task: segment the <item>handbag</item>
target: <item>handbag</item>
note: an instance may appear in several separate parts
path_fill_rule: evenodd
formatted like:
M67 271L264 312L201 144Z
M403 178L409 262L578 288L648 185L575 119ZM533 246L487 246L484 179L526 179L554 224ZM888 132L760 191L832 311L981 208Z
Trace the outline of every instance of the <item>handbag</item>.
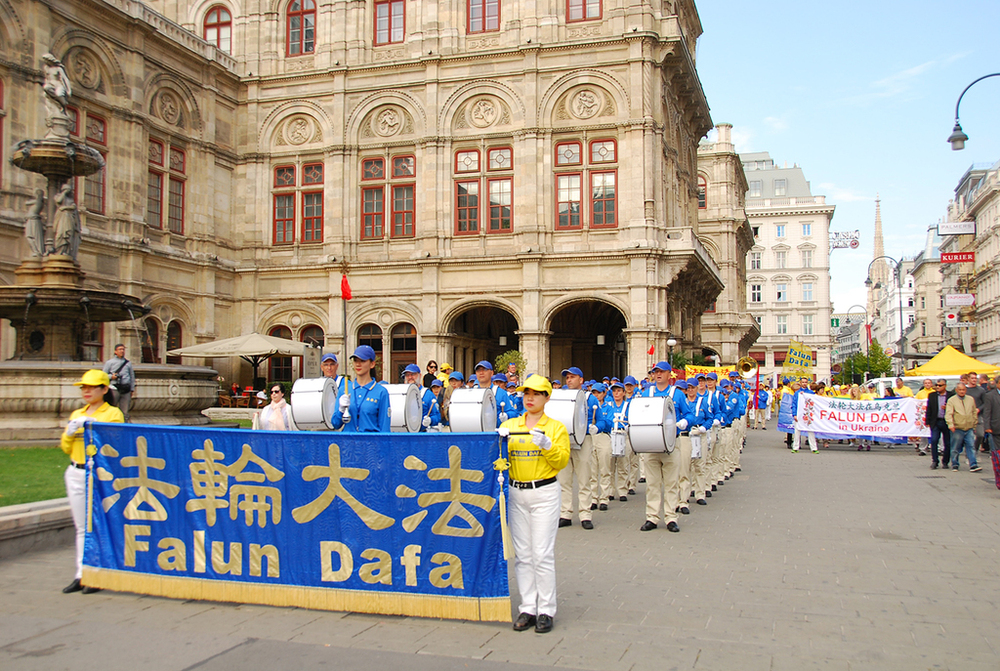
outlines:
M131 384L125 384L120 382L113 385L117 390L119 394L124 394L129 393L133 390ZM123 362L113 374L118 375L129 362L126 358Z

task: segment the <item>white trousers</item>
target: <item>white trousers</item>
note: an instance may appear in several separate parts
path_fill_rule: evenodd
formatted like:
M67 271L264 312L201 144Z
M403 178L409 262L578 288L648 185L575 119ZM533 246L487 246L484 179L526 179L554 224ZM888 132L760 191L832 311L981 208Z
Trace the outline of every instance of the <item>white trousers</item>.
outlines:
M534 489L519 489L511 487L508 509L509 524L515 552L515 576L521 599L519 613L556 615L555 545L560 511L560 488L557 483Z
M86 471L70 465L65 472L64 477L65 484L75 528L76 556L76 569L75 578L79 580L82 576L82 563L83 557L86 525Z
M587 434L580 449L571 449L569 463L558 473L558 479L561 489L561 518L571 519L575 509L581 521L593 519L590 508L593 496L592 478L593 438ZM575 501L573 495L573 479L575 474L577 481L577 495Z
M602 432L592 436L593 442L592 477L592 493L593 501L599 504L607 504L610 498L614 498L614 489L612 481L612 469L611 438L610 434Z
M802 434L797 427L794 432L793 443L793 450L797 451L800 449ZM808 443L812 451L816 451L818 450L816 437L814 432L806 432Z

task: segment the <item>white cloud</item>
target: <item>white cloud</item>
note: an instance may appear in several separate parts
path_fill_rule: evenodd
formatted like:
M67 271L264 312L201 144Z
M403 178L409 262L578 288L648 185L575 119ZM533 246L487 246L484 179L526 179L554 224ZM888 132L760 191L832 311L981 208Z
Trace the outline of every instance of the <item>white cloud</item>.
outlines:
M911 88L913 81L936 64L933 60L921 64L898 72L876 81L871 84L872 88L876 89L875 95L879 97L891 97L907 91Z
M837 204L837 203L870 201L873 205L873 212L872 217L874 217L874 199L871 194L862 194L846 188L842 188L831 182L826 182L818 184L821 195L826 195L828 203Z
M740 126L734 126L731 133L733 145L738 153L743 153L755 151L753 144L753 132L746 127Z

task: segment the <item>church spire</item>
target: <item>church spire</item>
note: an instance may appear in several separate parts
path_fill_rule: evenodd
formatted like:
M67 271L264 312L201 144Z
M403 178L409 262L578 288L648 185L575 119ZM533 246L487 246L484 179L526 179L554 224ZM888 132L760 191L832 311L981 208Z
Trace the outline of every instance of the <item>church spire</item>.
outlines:
M874 248L873 259L879 259L871 265L869 276L872 282L872 286L868 288L868 297L867 306L870 320L874 321L874 312L877 300L877 292L874 285L880 283L885 285L889 278L889 267L885 260L878 258L885 254L880 205L880 197L877 193L876 200L874 242Z

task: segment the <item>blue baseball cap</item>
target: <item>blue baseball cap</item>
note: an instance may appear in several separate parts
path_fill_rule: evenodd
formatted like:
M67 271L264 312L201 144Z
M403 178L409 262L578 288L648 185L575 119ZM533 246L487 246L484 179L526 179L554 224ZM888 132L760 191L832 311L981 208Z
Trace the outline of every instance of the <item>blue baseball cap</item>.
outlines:
M736 371L730 371L728 375L730 378L735 377L737 377L738 378L740 374Z
M443 382L440 379L437 378L433 379L431 383L431 387L439 386L443 386Z
M637 385L638 381L634 376L630 375L629 375L624 378L624 384L628 384Z
M665 372L673 370L670 363L666 361L659 361L651 370L651 372L658 370Z
M577 367L569 367L569 368L562 370L561 373L562 376L566 376L567 374L571 374L576 375L582 378L583 377L583 373L581 369Z
M335 354L331 353L325 353L321 358L321 363L328 361L332 361L334 363L338 363L338 360Z
M453 380L464 381L464 377L462 373L458 371L454 371L449 374L449 380Z
M420 374L421 370L418 365L411 363L404 368L404 373L411 373Z
M357 359L367 361L376 361L376 355L374 349L370 346L366 345L362 345L356 348L350 359Z
M624 385L619 381L615 380L613 381L612 381L610 385L610 389L612 390L616 388L624 389Z
M596 392L606 392L607 388L605 384L601 383L596 383L591 387L591 391Z
M497 373L492 376L491 381L494 382L502 382L506 383L507 379L506 375L501 373Z
M689 386L688 382L684 379L680 379L675 382L674 386L679 389L686 390Z
M703 380L707 379L707 376L705 374L701 373L700 373L696 375L695 379L698 380Z
M480 368L484 368L491 371L494 369L492 365L489 361L483 360L475 364L474 370L478 370Z
M718 377L717 373L713 372L711 372L707 375L708 379L709 379L717 381Z
M724 379L720 384L721 387L726 388L730 387L730 383L729 380Z
M608 376L604 376L602 379L602 382L607 382L611 380L612 379Z

